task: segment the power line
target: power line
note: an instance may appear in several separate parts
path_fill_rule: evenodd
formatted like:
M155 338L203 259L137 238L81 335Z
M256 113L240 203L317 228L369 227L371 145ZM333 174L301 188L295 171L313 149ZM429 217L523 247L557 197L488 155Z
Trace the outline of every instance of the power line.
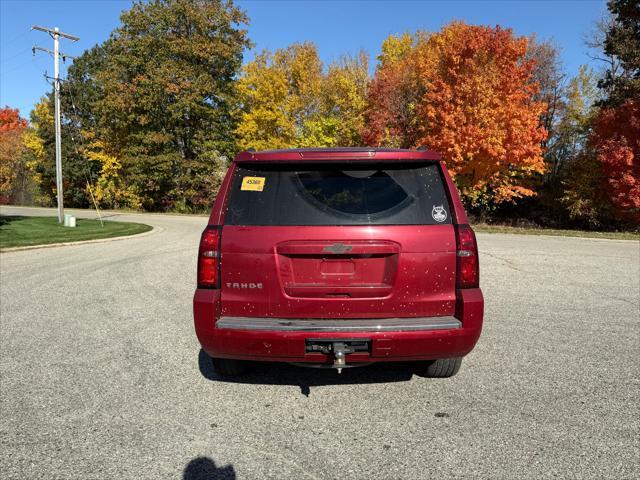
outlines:
M82 144L82 146L86 146L86 141L79 126L81 122L75 103L74 97L71 91L71 89L65 81L62 85L66 88L71 104L73 112L73 118L65 113L65 117L66 116L71 119L71 126L75 129ZM85 165L89 174L90 178L85 178L89 183L89 180L93 181L93 175L89 167L88 161ZM71 137L77 154L82 157L86 159L86 157L80 155L72 133L71 132ZM86 177L86 171L84 176Z
M31 30L26 30L22 32L7 40L0 40L1 43L6 46L10 44L15 43L16 41L25 37L29 34Z
M25 53L32 49L28 47L19 51L13 55L9 57L0 60L0 64L5 64L21 56Z
M2 73L3 77L10 73L14 72L25 66L29 64L34 64L35 62L33 58L30 58L18 64L11 66L7 69L2 68Z

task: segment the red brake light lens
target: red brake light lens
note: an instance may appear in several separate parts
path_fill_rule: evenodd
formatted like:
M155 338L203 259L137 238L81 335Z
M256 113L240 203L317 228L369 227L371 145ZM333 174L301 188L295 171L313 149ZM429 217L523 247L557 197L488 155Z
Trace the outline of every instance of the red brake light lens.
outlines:
M221 229L217 226L208 226L203 232L201 237L198 258L198 288L219 288L220 272L220 249Z
M456 225L456 256L457 262L456 287L460 289L467 288L479 288L479 268L477 244L474 232L469 225Z

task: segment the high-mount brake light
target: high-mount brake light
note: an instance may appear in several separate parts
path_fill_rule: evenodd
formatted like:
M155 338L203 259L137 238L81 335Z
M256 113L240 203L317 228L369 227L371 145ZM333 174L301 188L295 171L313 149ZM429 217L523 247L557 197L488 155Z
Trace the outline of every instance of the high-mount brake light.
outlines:
M219 288L220 284L220 249L221 229L217 226L207 226L202 234L199 247L198 262L198 288L205 288L212 289Z
M469 225L455 225L456 239L456 286L458 289L471 288L479 288L479 268L477 244L475 234Z

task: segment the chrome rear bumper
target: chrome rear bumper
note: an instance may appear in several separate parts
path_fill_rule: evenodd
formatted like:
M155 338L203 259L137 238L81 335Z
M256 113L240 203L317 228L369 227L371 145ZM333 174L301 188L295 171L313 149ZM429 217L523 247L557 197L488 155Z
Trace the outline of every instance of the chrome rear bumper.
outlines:
M451 316L441 317L399 318L365 319L293 319L271 318L233 317L221 317L216 323L216 328L221 329L244 330L285 331L312 332L376 332L399 331L422 331L452 329L459 329L463 324L456 318Z

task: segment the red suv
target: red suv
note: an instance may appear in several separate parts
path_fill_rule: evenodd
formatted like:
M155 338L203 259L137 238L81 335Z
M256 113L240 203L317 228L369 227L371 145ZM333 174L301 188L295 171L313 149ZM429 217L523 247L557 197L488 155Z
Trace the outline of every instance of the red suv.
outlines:
M251 361L273 361L338 368L390 361L421 361L427 377L448 377L454 375L479 338L483 320L483 298L480 287L477 243L456 189L439 155L433 151L354 148L246 151L237 155L226 174L199 245L197 283L194 299L195 329L200 342L220 375L240 375Z

